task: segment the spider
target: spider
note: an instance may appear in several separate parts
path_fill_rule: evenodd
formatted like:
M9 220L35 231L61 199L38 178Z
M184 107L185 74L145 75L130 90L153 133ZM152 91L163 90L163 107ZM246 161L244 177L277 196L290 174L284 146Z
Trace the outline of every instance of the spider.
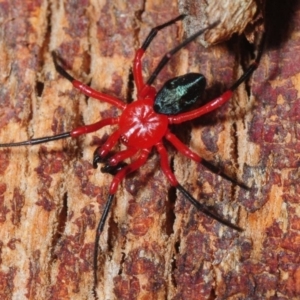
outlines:
M241 228L222 218L197 201L177 180L169 165L167 152L162 140L167 140L183 155L193 160L197 163L201 163L213 172L238 185L243 188L248 189L245 185L232 179L191 150L174 135L169 128L171 124L179 124L192 120L216 109L226 103L231 97L235 89L250 76L257 67L262 54L262 48L259 49L256 59L246 70L240 78L226 91L222 95L195 109L188 110L198 99L205 87L206 83L205 77L198 73L190 73L168 80L158 92L152 85L159 73L172 57L176 53L207 30L215 26L220 22L216 22L197 32L165 54L145 84L142 75L142 57L153 39L160 30L183 19L186 15L181 15L165 23L152 29L142 45L136 52L133 64L133 75L137 93L137 101L127 104L115 97L101 93L73 78L62 66L62 61L54 51L53 60L57 72L71 82L74 87L87 96L106 102L118 108L121 112L120 116L103 119L95 123L76 128L71 131L52 136L43 137L15 143L0 144L0 147L8 147L34 145L70 137L75 138L82 135L96 131L108 125L117 125L118 129L114 131L104 144L94 151L93 165L95 169L99 163L104 164L100 171L108 173L114 176L110 185L107 202L106 203L96 231L94 253L94 283L97 284L97 265L99 242L100 236L102 232L116 192L121 182L126 175L135 171L145 164L151 151L155 148L159 155L161 168L170 183L174 187L201 212L223 224L235 230L242 231ZM112 154L112 150L119 140L127 149ZM133 161L128 164L123 161L134 157Z

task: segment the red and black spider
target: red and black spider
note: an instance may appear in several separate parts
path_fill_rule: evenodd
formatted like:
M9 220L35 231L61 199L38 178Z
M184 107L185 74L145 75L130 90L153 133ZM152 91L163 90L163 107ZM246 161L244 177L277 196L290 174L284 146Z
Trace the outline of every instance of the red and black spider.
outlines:
M158 93L152 85L158 74L174 54L207 30L215 26L218 22L212 24L197 32L170 51L164 56L146 83L145 84L142 75L142 64L141 60L146 50L158 31L186 17L182 15L174 19L152 29L141 47L136 52L133 65L133 75L137 92L137 101L127 104L116 98L97 91L75 79L62 68L62 63L55 53L53 53L54 64L58 73L70 81L79 91L88 96L108 103L118 108L121 112L120 116L103 119L93 124L82 126L71 131L52 136L44 137L16 143L0 144L0 147L8 147L39 144L69 137L75 138L81 135L96 131L107 125L118 125L118 129L108 138L104 144L96 149L94 153L93 165L96 169L99 162L105 165L100 169L104 173L108 173L114 176L110 186L108 198L98 225L95 239L94 262L94 275L95 285L97 281L97 269L98 247L100 235L103 229L116 192L120 183L126 175L136 170L144 164L152 150L156 149L160 157L161 168L171 185L184 195L198 210L221 223L236 230L241 231L239 227L221 218L195 199L177 180L169 165L167 152L163 143L164 139L171 143L179 152L198 163L201 163L213 172L246 189L246 186L232 179L217 169L183 144L169 129L171 124L179 124L199 117L220 107L230 99L235 89L253 73L257 66L262 54L262 46L258 53L257 58L231 87L219 97L194 110L186 111L197 101L205 88L206 82L205 77L198 73L190 73L168 80ZM127 149L113 154L112 150L119 140ZM132 157L136 157L129 165L123 161Z

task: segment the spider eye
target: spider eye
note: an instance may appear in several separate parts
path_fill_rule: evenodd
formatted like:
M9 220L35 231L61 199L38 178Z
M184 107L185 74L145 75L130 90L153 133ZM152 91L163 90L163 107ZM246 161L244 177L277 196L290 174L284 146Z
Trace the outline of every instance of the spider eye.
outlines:
M170 115L177 114L189 108L194 104L204 91L206 85L206 81L205 77L201 74L197 73L189 73L182 76L176 77L168 80L157 94L155 100L154 104L154 108L155 112L163 114Z

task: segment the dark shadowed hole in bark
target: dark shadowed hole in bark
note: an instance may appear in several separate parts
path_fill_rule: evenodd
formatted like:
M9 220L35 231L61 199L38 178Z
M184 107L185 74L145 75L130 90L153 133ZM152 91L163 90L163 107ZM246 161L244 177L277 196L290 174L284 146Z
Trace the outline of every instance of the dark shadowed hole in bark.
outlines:
M90 50L88 51L84 51L82 54L82 73L89 74L90 74L91 70L91 61ZM89 45L90 47L91 50L91 45Z
M91 70L91 60L90 51L85 51L82 56L83 56L82 63L82 73L89 74L90 74ZM89 98L88 96L81 93L85 98L85 103L87 104ZM92 80L90 79L87 83L88 86L92 86L91 85ZM82 78L79 78L79 80L82 80Z
M110 210L110 214L109 218L106 223L108 223L109 226L108 231L108 252L112 252L115 248L115 244L119 232L118 225L115 221L114 219L114 215L113 210L114 212L114 206L112 206Z
M120 264L120 266L119 270L118 275L122 275L123 271L123 265L125 261L125 258L126 256L124 252L122 252L121 260L119 266Z
M171 187L168 192L168 200L166 210L166 234L169 236L174 233L174 225L176 218L176 216L174 210L175 206L175 202L177 198L177 190L175 187ZM177 268L176 260L179 252L180 242L177 240L174 245L173 256L172 255L171 266L171 280L175 289L177 286L177 284L175 276L175 272ZM172 159L170 163L170 167L174 173L174 159Z
M59 242L65 229L67 219L68 211L68 196L66 192L63 196L63 205L58 215L57 221L58 225L56 231L53 236L51 249L52 253L51 254L52 260L55 260L57 258L55 254L55 250L56 246Z
M128 104L133 102L133 99L134 101L132 94L133 96L134 86L134 80L132 71L131 70L128 77L127 88L127 92L126 99Z
M234 39L233 43L236 47L234 48L240 53L236 53L236 59L238 63L242 65L243 72L244 70L245 72L250 65L252 61L256 58L257 50L259 50L260 46L258 43L257 45L249 43L247 39L246 38L242 36L243 37L236 37L236 43ZM252 74L249 79L244 82L245 86L245 89L247 93L248 97L250 97L252 93L251 88L251 81L253 74Z
M211 292L209 296L208 300L213 300L217 298L217 297L215 293L215 289L213 288L212 287Z
M234 161L234 164L232 165L237 165L238 163L238 155L239 157L238 148L237 130L237 126L235 122L232 125L231 131L232 147L231 156ZM231 190L231 195L230 199L235 199L236 185L233 184ZM230 174L228 175L234 179L236 179L236 176L233 177L232 174Z
M172 259L171 264L171 277L172 283L175 288L177 287L177 283L175 275L175 273L177 269L177 255L179 254L180 242L179 237L178 239L174 245L174 250Z
M41 46L38 52L38 68L37 73L36 75L38 79L42 79L39 75L39 71L40 73L45 63L45 55L49 50L50 41L50 37L52 29L51 24L51 12L48 6L47 25L47 29ZM38 97L41 97L44 89L44 82L40 80L36 80L36 92Z
M168 200L166 203L166 218L165 231L168 236L170 236L174 232L173 228L176 217L174 212L174 208L176 197L176 188L172 187L168 189Z
M281 47L282 44L290 38L290 33L292 29L293 23L291 22L293 15L297 11L296 7L297 7L298 0L283 1L279 0L267 0L265 9L266 13L267 42L267 49Z
M41 97L44 89L44 83L40 81L37 81L36 84L36 88L37 96L40 97Z
M176 190L177 192L176 188L171 186L168 191L168 200L166 203L166 218L165 231L168 236L171 236L169 235L173 234L174 230L173 228L176 217L175 213L174 212L175 202L177 197ZM170 167L173 173L174 171L174 160L173 157L170 161Z

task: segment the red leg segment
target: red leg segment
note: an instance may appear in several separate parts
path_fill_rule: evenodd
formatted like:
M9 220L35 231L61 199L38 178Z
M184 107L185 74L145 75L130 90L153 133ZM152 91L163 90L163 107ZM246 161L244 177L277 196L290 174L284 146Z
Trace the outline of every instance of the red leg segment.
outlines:
M102 158L104 158L108 153L116 144L119 138L120 138L120 134L119 130L118 130L114 132L100 148L97 152L98 152L98 155Z
M75 79L70 83L72 83L74 87L87 96L106 102L118 108L123 110L126 108L126 104L121 101L117 98L105 94L97 91L79 81Z
M254 62L250 65L240 77L229 89L229 90L224 93L219 97L211 101L205 105L199 108L189 112L184 113L169 117L169 122L172 124L177 124L197 118L203 115L216 109L226 103L231 97L234 90L236 90L239 85L243 82L248 79L257 67L262 55L263 51L265 36L263 34L260 46L257 57Z
M107 118L105 119L104 119L95 123L83 126L73 129L70 133L71 137L74 138L87 133L94 132L108 125L112 125L120 123L118 118Z
M145 50L141 48L137 50L134 61L133 68L133 75L137 90L137 99L146 98L154 99L156 95L156 89L153 87L147 84L145 85L142 74L142 64L141 59L145 51Z
M120 109L125 109L126 105L126 104L122 102L122 101L115 97L107 95L97 91L77 80L72 77L61 65L62 62L61 59L57 56L56 52L52 52L53 60L56 70L59 74L71 82L74 87L76 88L84 94L88 96L108 103L113 105Z
M224 220L219 216L213 213L204 205L200 203L186 190L180 185L175 177L175 176L171 170L168 161L167 152L163 145L159 142L156 146L161 158L161 167L166 176L174 187L180 191L190 203L196 207L197 209L210 217L227 226L236 230L241 231L243 230L239 227L225 220Z
M180 152L185 156L199 163L203 160L202 159L199 155L192 151L185 145L173 134L169 131L165 136L166 139Z
M136 170L142 166L146 161L149 155L151 149L142 149L141 152L140 156L133 162L129 165L125 167L121 170L115 175L111 184L109 192L111 196L112 195L115 194L119 185L119 183L123 180L126 175Z
M108 160L108 163L110 166L114 166L128 158L134 156L138 151L139 150L135 149L130 148L119 152L114 155Z
M175 116L172 116L168 117L170 123L173 124L179 124L183 122L189 121L199 117L212 111L218 108L227 102L231 97L233 93L231 90L228 90L219 97L211 101L205 105L197 109L193 110L189 112L179 114Z
M133 73L134 79L138 93L138 95L144 86L144 83L142 75L142 64L141 59L145 52L145 50L141 48L137 50L134 60L133 67Z
M134 79L137 89L139 97L141 92L145 85L142 75L142 65L141 60L146 50L152 41L159 31L175 23L180 20L182 20L185 16L186 15L181 15L165 23L154 28L153 27L150 33L149 33L142 45L137 51L134 59L133 70ZM158 69L151 75L150 80L152 82L147 82L147 86L151 87L150 86L163 66L167 63L164 61ZM184 46L179 46L181 47L176 47L176 52ZM145 94L144 91L143 94Z
M227 175L221 170L204 159L202 158L197 154L192 151L178 139L175 135L170 132L168 132L165 136L166 139L180 152L187 157L199 163L200 163L212 172L217 175L229 181L234 184L239 186L244 189L249 190L249 188L244 184L243 183L236 180Z
M171 170L169 164L167 151L166 150L162 143L159 143L155 145L155 146L160 156L161 167L165 175L168 179L170 182L172 186L176 187L178 186L178 182L174 174Z

